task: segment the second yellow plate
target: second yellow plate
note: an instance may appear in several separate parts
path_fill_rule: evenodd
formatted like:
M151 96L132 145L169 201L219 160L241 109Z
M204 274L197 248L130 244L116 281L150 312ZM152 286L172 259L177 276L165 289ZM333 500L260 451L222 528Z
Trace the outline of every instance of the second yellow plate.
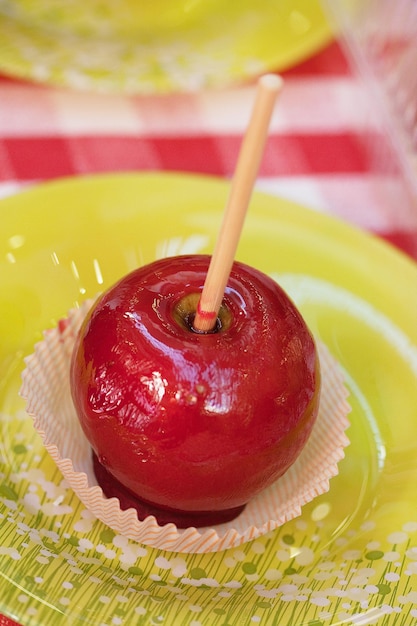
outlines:
M0 0L0 71L32 80L79 89L136 93L163 93L175 91L190 91L225 85L257 75L268 70L282 71L309 56L331 39L330 29L319 0L246 0L227 2L220 0L153 0L148 2L132 0L98 0L57 2L53 0Z

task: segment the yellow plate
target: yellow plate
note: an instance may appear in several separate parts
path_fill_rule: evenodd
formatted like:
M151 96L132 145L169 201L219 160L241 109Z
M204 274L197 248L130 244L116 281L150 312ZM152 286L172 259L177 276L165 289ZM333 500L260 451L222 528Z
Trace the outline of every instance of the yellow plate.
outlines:
M163 552L122 538L91 517L65 483L34 431L18 393L24 355L32 352L34 342L71 307L105 287L134 266L167 254L211 251L228 191L226 182L204 177L130 174L65 180L39 187L1 202L0 304L0 611L32 626L157 624L190 626L261 625L300 626L372 623L409 626L416 623L417 519L415 504L417 419L417 265L382 242L337 221L282 200L255 193L237 258L277 277L298 304L316 336L326 343L345 371L352 406L349 447L328 492L305 507L301 516L278 530L237 549L206 555Z
M281 71L309 56L330 40L331 30L318 0L245 0L226 2L222 0L154 0L147 2L132 0L87 0L67 0L63 3L52 0L0 0L0 70L9 74L38 81L80 89L137 93L188 91L209 87L215 87L248 78L270 69Z

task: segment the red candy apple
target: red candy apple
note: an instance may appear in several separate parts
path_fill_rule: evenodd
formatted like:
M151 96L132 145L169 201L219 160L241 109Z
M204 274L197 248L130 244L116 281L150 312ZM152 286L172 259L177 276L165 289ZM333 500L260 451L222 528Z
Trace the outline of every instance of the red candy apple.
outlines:
M96 475L106 494L119 496L122 507L135 506L142 517L152 512L161 523L173 520L178 526L205 525L227 520L237 515L251 498L282 475L296 459L307 441L317 416L320 391L320 373L315 343L301 315L283 290L268 276L242 263L234 262L215 329L207 334L193 330L193 317L206 277L210 257L197 255L162 259L133 271L102 295L87 316L78 335L71 362L71 386L74 404L82 426L94 452Z

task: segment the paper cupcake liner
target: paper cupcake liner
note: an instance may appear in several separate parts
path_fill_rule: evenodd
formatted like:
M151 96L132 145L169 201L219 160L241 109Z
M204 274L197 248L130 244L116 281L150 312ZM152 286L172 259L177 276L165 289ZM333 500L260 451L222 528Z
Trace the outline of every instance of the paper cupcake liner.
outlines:
M247 504L243 512L235 520L209 528L193 528L179 529L173 524L159 525L153 515L139 521L135 508L121 510L118 498L107 498L98 484L93 469L91 449L79 423L71 397L69 369L76 333L94 300L88 300L78 309L73 309L55 328L45 331L43 340L35 346L35 352L26 359L21 395L27 400L27 410L34 420L34 426L40 435L47 450L76 494L89 511L116 532L144 544L166 550L190 553L214 552L234 547L267 533L301 514L302 506L329 490L329 480L338 473L338 463L344 456L344 449L349 442L345 432L349 424L347 417L350 407L347 401L348 394L340 367L321 342L317 342L322 374L322 387L319 414L308 442L298 459L282 477Z

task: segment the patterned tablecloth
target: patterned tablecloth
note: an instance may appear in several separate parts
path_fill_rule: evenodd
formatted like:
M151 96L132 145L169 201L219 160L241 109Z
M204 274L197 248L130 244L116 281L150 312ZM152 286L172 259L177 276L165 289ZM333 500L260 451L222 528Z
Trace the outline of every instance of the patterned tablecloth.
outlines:
M0 197L6 197L28 187L62 177L121 171L176 171L202 173L228 178L232 175L241 139L253 101L255 81L212 92L158 96L98 95L33 84L0 75ZM331 214L381 236L417 259L417 206L409 185L403 179L394 151L385 136L373 103L338 43L332 43L309 60L284 73L285 88L275 110L257 187L271 194L292 199L314 210ZM0 616L1 626L12 623Z
M247 122L254 95L254 84L250 83L233 88L212 92L141 97L118 95L101 96L36 85L0 77L0 196L15 193L25 187L61 177L120 171L183 171L230 177L234 168L242 134ZM417 212L398 169L393 151L384 136L373 103L348 63L340 47L334 43L314 57L284 74L285 88L275 111L269 140L260 173L258 187L270 193L293 199L314 210L331 213L393 241L416 257Z

